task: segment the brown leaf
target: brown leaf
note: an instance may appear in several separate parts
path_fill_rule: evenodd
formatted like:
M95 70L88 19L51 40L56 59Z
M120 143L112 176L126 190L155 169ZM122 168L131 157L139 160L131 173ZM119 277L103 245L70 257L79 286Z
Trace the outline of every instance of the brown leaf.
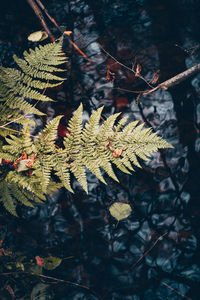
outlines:
M113 149L112 152L114 157L120 157L122 153L123 149Z
M158 83L157 82L159 78L159 75L157 71L154 75L152 82L152 84Z
M44 259L39 256L35 256L36 262L36 264L42 267L44 266Z
M16 160L13 164L13 165L17 170L19 172L25 171L31 168L37 156L37 153L32 156L27 157L27 154L24 152L23 152L21 157Z
M108 68L106 75L106 79L109 83L109 81L114 82L115 78L115 73L111 72Z
M142 68L140 64L137 64L135 75L135 77L139 77L141 72Z

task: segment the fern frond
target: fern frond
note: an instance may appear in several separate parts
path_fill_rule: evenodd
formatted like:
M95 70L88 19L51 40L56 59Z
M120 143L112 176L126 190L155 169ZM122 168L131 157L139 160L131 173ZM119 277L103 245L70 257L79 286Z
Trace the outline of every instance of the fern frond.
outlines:
M0 201L8 212L15 216L17 216L15 205L14 205L10 190L7 183L5 181L1 181L0 184Z
M106 183L103 177L102 169L112 178L117 181L118 180L112 168L112 164L122 171L128 174L134 171L134 167L142 167L137 159L149 160L152 153L156 151L160 148L173 147L153 132L151 128L144 128L144 124L138 125L138 121L133 121L126 125L127 117L123 118L115 125L116 120L120 114L115 114L109 117L100 125L101 114L103 109L102 107L93 113L83 129L82 124L82 120L83 106L81 104L69 122L67 129L68 133L63 142L64 149L57 149L55 145L55 141L57 137L57 127L62 116L58 116L46 125L43 131L38 136L34 143L29 136L18 137L11 135L5 139L8 145L3 145L3 151L0 155L4 159L4 152L9 153L8 157L12 159L14 155L17 159L24 152L29 155L36 155L32 165L33 171L31 177L26 176L23 172L11 171L7 176L7 180L14 183L36 195L40 200L53 183L52 176L53 170L59 178L62 185L72 192L70 181L70 174L72 173L83 188L87 192L86 168L90 170L96 177L104 183Z
M82 157L83 157L82 144L82 116L83 108L82 104L81 104L74 114L70 121L67 130L71 133L64 138L64 142L65 150L68 154L71 161L71 166L70 170L74 175L80 184L87 193L87 184L85 168Z
M97 145L97 140L96 140L99 130L99 123L103 107L102 107L92 114L88 122L83 130L82 141L83 139L83 161L86 167L101 181L105 184L107 184L106 183L101 173L100 169L101 163L99 159L98 160L99 156Z
M60 42L56 42L47 44L44 46L39 45L35 50L30 49L29 54L26 50L24 53L24 57L27 62L31 65L35 66L37 68L38 65L46 66L52 65L52 66L56 65L56 66L67 61L65 56L63 56L62 47L62 40L61 38Z
M25 85L27 85L32 88L38 89L39 90L43 90L47 88L48 86L48 88L52 88L57 86L63 83L65 81L60 81L59 79L59 83L49 83L48 81L48 83L45 81L35 79L37 80L35 80L31 77L29 75L23 74L21 75L21 79ZM60 71L60 72L65 70L59 69ZM50 67L49 67L50 69L52 68ZM50 73L50 70L49 71ZM52 99L51 100L52 102Z
M34 193L35 192L33 186L32 177L31 179L27 176L23 176L23 174L19 173L16 171L12 171L10 172L9 172L6 178L6 181L9 183L16 183L20 188L25 189L30 192Z
M6 178L6 182L11 183L16 183L22 192L23 190L24 195L28 195L28 198L31 200L35 201L34 198L35 196L41 200L45 202L46 198L43 192L39 181L41 177L39 179L35 176L33 174L30 178L30 176L24 176L24 174L20 173L19 173L16 171L10 171L7 176Z
M63 154L62 152L58 152L57 154L56 152L53 158L54 169L56 172L55 174L59 177L61 181L63 186L68 190L73 193L73 191L70 184L70 176L68 160L69 161L68 155Z
M67 61L62 51L62 38L60 41L37 47L34 50L24 51L24 58L18 58L15 54L13 58L20 69L17 69L0 67L0 101L5 108L4 116L7 110L11 110L14 112L16 109L40 115L44 115L32 105L28 99L40 101L53 101L51 98L43 94L42 90L62 84L65 79L57 75L57 73L63 72L63 69L57 67Z
M1 150L0 155L0 159L10 160L11 161L15 160L15 155L9 154L11 153L3 152Z
M24 129L24 134L23 134L20 136L16 136L12 134L8 137L5 138L5 139L8 144L3 146L3 151L15 155L15 160L21 156L22 152L24 152L29 155L30 154L33 152L33 147L32 149L33 143L33 142L30 136L29 135L29 129L27 128L28 129Z
M18 180L17 183L11 181L10 183L7 177L7 180L1 181L0 182L0 200L7 211L9 211L12 215L17 216L16 209L14 202L15 201L17 201L28 207L34 207L32 203L29 200L36 202L42 203L42 199L45 200L44 196L42 194L42 198L35 195L35 193L31 193L24 188L20 189Z
M22 191L20 191L19 187L15 184L14 183L10 183L9 186L10 189L13 197L19 202L20 202L24 205L30 207L34 207L32 203L27 199L30 198L30 194L29 197L26 197Z
M51 142L55 140L57 136L57 131L58 125L60 121L60 120L63 116L61 115L59 116L58 116L52 120L47 124L42 132L43 133L40 133L38 138L44 143Z
M0 104L0 113L1 111L0 120L2 126L3 124L8 122L8 118L10 122L11 121L13 120L11 119L16 119L20 117L21 117L21 115L18 111L14 111L10 108L4 104Z
M41 187L43 193L47 193L47 187L50 181L51 176L51 172L53 168L52 157L49 155L45 154L45 156L41 157L38 158L40 159L37 159L33 166L34 168L33 175L35 175L40 181L39 183Z
M45 154L53 153L55 150L55 146L54 142L57 136L57 130L60 119L64 116L60 115L62 116L58 116L52 120L47 124L42 132L40 132L37 138L37 142L35 142L33 148L35 153L41 154L42 156Z
M14 55L13 58L17 64L20 68L23 73L28 74L29 74L30 77L35 78L40 78L40 79L48 81L48 80L55 81L61 81L61 83L64 79L61 77L55 75L47 71L49 70L47 66L46 65L45 71L40 71L39 65L38 68L33 67L28 64L24 59L21 59ZM43 68L44 70L44 67Z

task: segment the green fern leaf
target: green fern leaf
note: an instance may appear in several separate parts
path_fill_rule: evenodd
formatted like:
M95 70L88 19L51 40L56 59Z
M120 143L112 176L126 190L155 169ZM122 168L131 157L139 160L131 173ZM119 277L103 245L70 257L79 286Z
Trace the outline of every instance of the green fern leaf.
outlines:
M47 187L50 181L51 176L51 172L53 168L52 158L50 155L44 154L46 155L37 159L33 166L34 168L33 175L34 175L38 178L40 178L40 182L41 188L43 193L47 193Z
M64 138L64 142L65 150L68 154L72 162L71 161L71 166L70 170L74 175L80 184L86 192L88 192L85 168L82 157L83 157L82 144L82 114L83 108L82 104L81 104L74 114L70 121L67 130L71 133Z
M29 103L29 99L40 101L53 101L51 98L43 94L42 90L62 84L64 79L57 75L53 74L54 72L58 73L64 70L58 67L58 66L66 62L66 59L62 51L62 38L60 41L37 47L34 50L24 51L24 58L19 58L15 55L13 57L19 68L19 70L11 68L5 68L0 66L0 100L5 108L13 111L17 109L36 114L41 115L43 114L35 108L35 106Z
M18 201L22 203L24 205L30 207L34 207L32 203L27 199L30 198L30 194L29 197L27 197L22 193L24 192L21 192L17 185L13 183L9 183L10 187L11 193L13 197L14 198Z
M1 201L3 205L8 212L15 216L17 216L15 205L14 205L12 197L10 191L6 182L5 181L1 181L0 184L0 203Z
M53 161L54 167L55 172L56 170L56 174L60 179L64 187L68 190L73 193L73 191L70 185L70 174L68 164L68 159L69 161L68 155L64 155L66 154L61 152L63 151L56 153L55 153Z

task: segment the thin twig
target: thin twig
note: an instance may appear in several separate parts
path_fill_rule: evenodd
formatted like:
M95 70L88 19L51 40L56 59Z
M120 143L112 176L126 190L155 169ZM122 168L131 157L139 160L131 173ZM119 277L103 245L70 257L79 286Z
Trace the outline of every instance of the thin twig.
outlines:
M91 290L91 288L87 286L70 281L57 278L49 276L48 276L41 274L30 273L28 272L23 271L19 272L14 272L0 273L0 276L8 276L12 274L26 274L36 276L41 278L48 279L52 280L56 282L59 282L74 286L90 291L90 293L94 295L99 299L101 298L95 291Z
M90 288L84 285L73 282L66 280L60 279L53 277L40 274L32 274L38 276L42 278L50 279L58 282L61 282L76 286L89 290L90 290Z
M94 62L79 48L67 35L70 44L85 58L90 62Z
M167 287L174 292L184 298L188 300L193 300L191 298L184 295L182 293L168 285L168 284L162 281L161 280L161 284L165 285Z
M136 94L142 94L146 92L147 91L141 91L143 90L139 91L138 89L138 91L126 89L117 87L112 88L115 89L116 89L120 91L123 91Z
M46 15L55 26L62 32L62 30L61 30L59 25L57 23L53 17L52 18L43 4L40 0L36 0L37 3L40 7L45 13Z
M200 64L196 64L196 65L190 68L163 82L158 85L159 86L154 87L150 86L148 82L141 76L138 76L142 79L152 88L150 90L142 91L137 91L120 88L119 87L113 88L115 89L131 93L145 95L149 94L153 92L154 92L160 88L164 90L168 90L167 89L176 85L187 79L199 71L200 71ZM113 59L120 65L129 70L135 73L135 71L130 68L119 62L111 55L104 49L102 48L103 51Z
M155 246L164 236L168 234L168 232L165 233L158 238L156 240L152 246L138 259L136 263L132 266L131 266L130 270L131 269L135 268L138 263L152 250Z
M135 74L137 73L131 68L118 61L118 60L109 53L102 47L100 46L103 51L110 57L118 64L124 68L130 71ZM139 74L137 74L137 78L138 77L144 81L151 89L154 87L151 85L150 84L144 77Z
M159 85L162 89L167 89L173 86L178 84L184 80L195 74L196 72L200 71L200 64L197 64L192 67L181 73L180 73L177 75L164 82Z
M72 285L85 289L89 290L91 289L87 286L73 282L66 280L60 279L53 277L40 274L31 273L25 272L21 271L23 272L14 272L0 273L0 276L8 276L12 274L19 274L19 273L32 275L47 279L54 280L52 281L62 282L67 284Z
M4 127L4 125L2 126L0 126L1 129L6 129L6 130L15 132L19 134L23 134L27 135L31 137L35 137L35 136L25 132L22 132L17 130L11 129L13 128Z
M43 4L40 0L35 0L40 7L44 12L49 19L54 25L62 34L64 33L60 26L59 26L55 20L49 13ZM67 38L69 42L82 56L90 62L93 62L77 45L72 41L68 35L66 35ZM35 12L37 16L41 19L38 12L37 13ZM31 1L32 3L32 0L28 0L26 1ZM33 9L34 9L32 5L31 5ZM44 21L44 18L43 19Z
M42 13L40 9L34 1L35 0L27 0L27 1L32 8L39 19L46 33L47 33L53 43L55 40L55 38L49 29L45 21Z

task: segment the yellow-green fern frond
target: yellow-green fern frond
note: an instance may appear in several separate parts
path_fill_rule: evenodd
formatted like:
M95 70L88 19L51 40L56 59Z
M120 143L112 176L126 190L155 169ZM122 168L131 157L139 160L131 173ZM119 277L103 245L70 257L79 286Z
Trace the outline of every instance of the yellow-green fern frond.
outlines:
M33 152L32 148L33 144L33 142L29 134L29 128L27 127L28 128L24 128L24 134L20 135L22 136L17 136L13 135L13 134L6 138L5 139L8 144L3 146L3 151L11 154L15 155L15 160L20 157L23 152L24 152L28 155L32 153Z
M5 181L1 181L0 184L0 201L3 205L6 210L11 214L15 216L17 216L16 210L11 193L11 191L8 186L8 185Z
M43 157L39 157L35 162L33 166L34 168L33 175L35 175L39 180L38 185L40 185L43 193L47 194L47 187L50 181L51 176L51 172L53 168L52 157L49 155L45 154Z
M98 144L96 139L99 131L99 124L101 115L103 108L104 107L102 107L92 114L83 131L82 139L83 143L83 150L82 148L83 154L83 161L86 167L101 181L105 184L107 184L106 183L101 173L100 166L101 168L102 163L99 159L98 147L97 146Z
M64 142L65 150L68 154L71 161L71 166L70 170L74 175L80 184L87 193L87 184L85 168L83 160L82 138L82 116L83 108L82 103L77 110L75 112L69 123L67 130L69 131L69 134L64 138Z
M38 178L34 175L30 176L26 176L23 174L16 171L10 171L5 179L7 183L16 183L17 185L23 193L29 199L35 202L36 202L35 197L41 199L39 200L42 200L37 202L45 201L46 199L39 180L41 180L40 177Z
M26 206L31 207L33 207L33 204L28 200L31 199L32 201L30 193L31 192L27 193L27 191L23 189L21 191L19 185L15 183L6 181L5 180L0 182L0 200L7 211L9 211L12 215L17 216L16 209L14 202L19 202Z
M11 191L11 193L13 197L14 198L19 202L20 202L24 205L30 207L34 207L32 203L28 200L30 197L29 195L28 199L25 195L19 188L15 183L9 183L9 188Z
M36 68L40 67L38 68L42 69L41 65L42 66L56 66L67 61L65 56L63 56L62 47L62 39L59 40L61 41L55 41L57 42L47 44L44 46L39 45L35 50L30 49L29 54L26 50L24 53L24 57L28 64L35 67ZM56 69L52 70L56 72ZM47 70L48 72L48 67Z
M7 152L2 152L1 150L0 155L0 160L3 159L12 161L15 160L16 157L14 157L16 156Z
M20 160L18 167L14 170L5 169L5 180L8 184L6 188L3 184L2 188L8 196L4 197L0 200L11 213L14 213L14 206L12 198L28 206L32 205L31 201L39 202L45 200L45 194L55 190L62 186L73 193L70 183L72 173L85 191L88 192L86 173L86 168L90 170L98 179L105 183L102 171L104 171L114 180L118 181L112 167L113 164L122 171L129 174L137 167L141 168L140 159L149 160L152 154L160 148L172 148L172 146L154 133L151 128L144 128L144 124L138 124L138 121L134 121L127 124L127 117L123 118L116 124L115 124L119 114L115 114L109 117L105 121L101 122L102 107L93 113L83 129L82 122L83 106L81 104L69 122L67 129L68 133L64 139L62 148L58 149L55 144L57 137L57 128L62 116L58 116L46 125L44 129L37 137L34 142L28 134L28 126L24 128L24 135L19 137L12 134L6 138L7 145L4 145L0 154L0 158L9 159L13 161L20 158L24 151L29 158ZM61 180L58 184L56 176ZM30 199L26 196L29 191ZM14 194L9 187L13 187ZM19 190L14 191L18 185ZM23 168L18 168L21 163Z
M0 123L2 122L9 111L9 115L16 112L16 110L41 115L43 115L34 105L30 103L30 100L43 101L54 101L42 92L47 88L51 88L61 84L65 79L57 75L64 70L58 67L67 61L62 50L62 38L59 41L42 46L36 47L34 50L24 51L24 58L19 58L15 55L13 57L19 69L7 68L0 66L0 98L1 106L3 106L3 110L0 119Z
M44 143L51 142L55 140L57 136L57 131L58 125L60 121L60 120L63 116L61 115L59 116L58 116L52 120L47 124L42 132L42 133L39 134L39 142L41 139L42 143Z
M55 174L59 177L63 186L68 190L73 193L73 191L70 184L70 175L69 168L70 166L68 162L69 161L69 157L68 157L67 153L62 153L63 151L55 153L55 154L53 158L54 169L56 172Z

